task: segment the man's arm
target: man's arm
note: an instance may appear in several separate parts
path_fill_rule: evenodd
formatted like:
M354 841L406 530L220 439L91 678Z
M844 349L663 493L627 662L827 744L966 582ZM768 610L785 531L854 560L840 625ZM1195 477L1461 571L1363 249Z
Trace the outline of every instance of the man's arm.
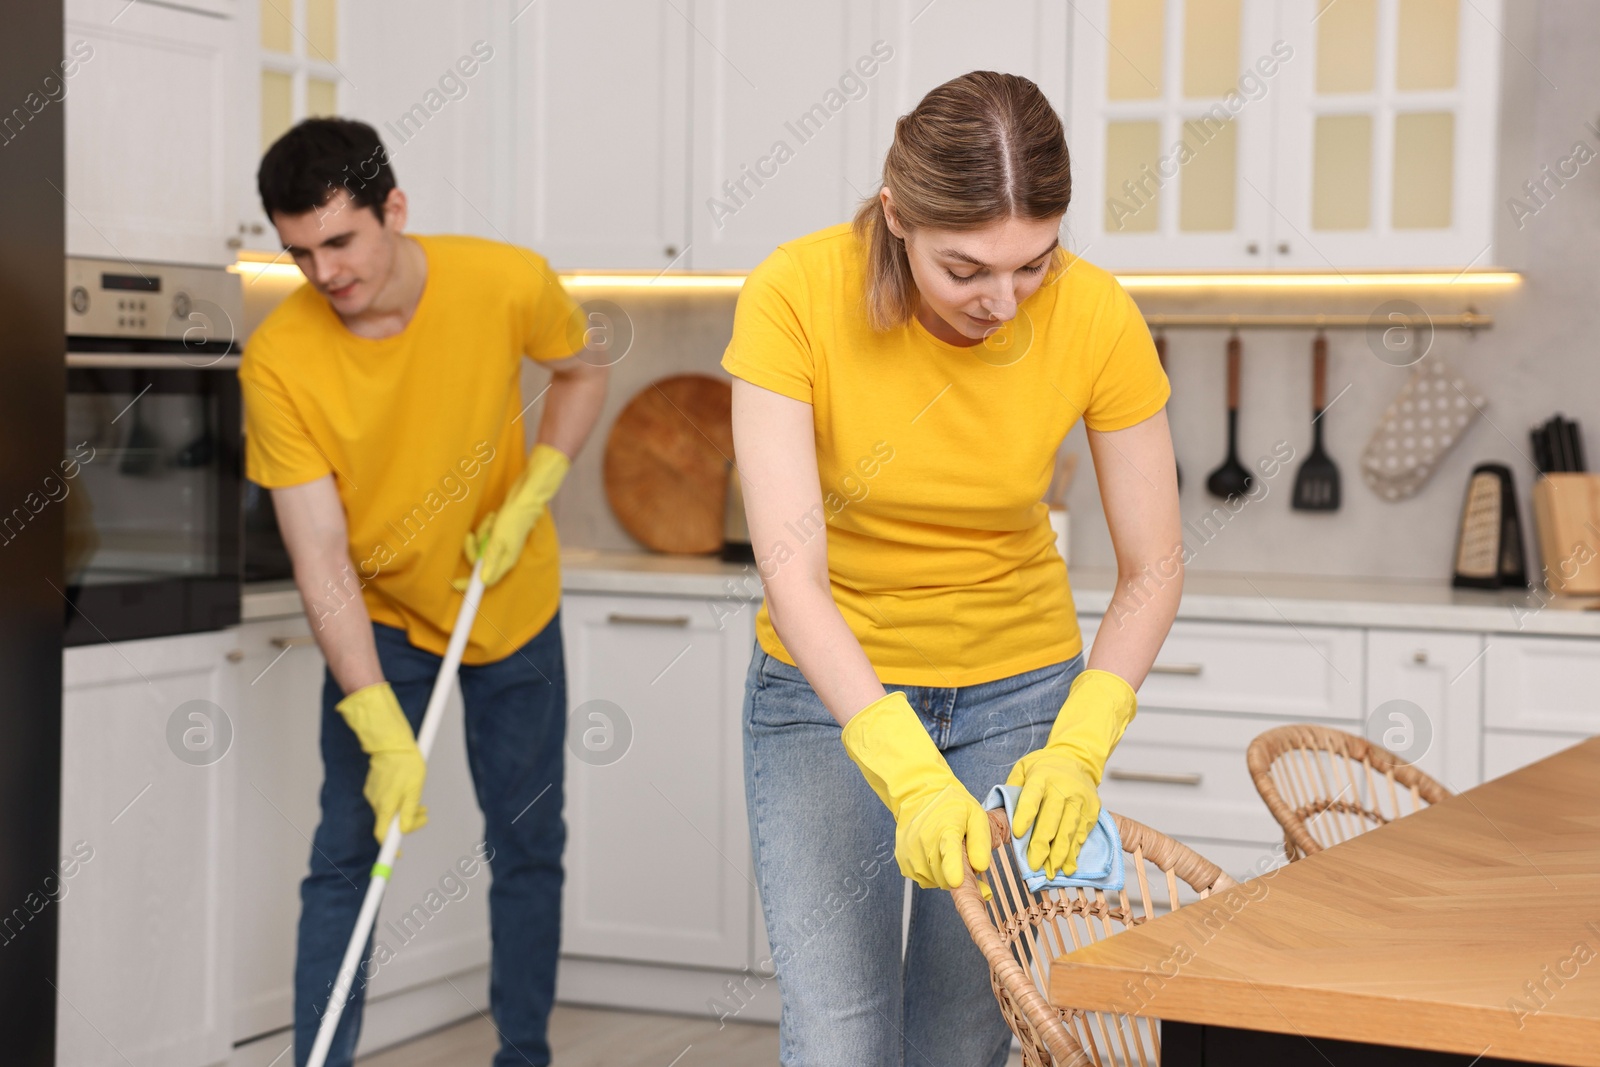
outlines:
M598 420L606 395L609 370L607 366L596 365L575 354L558 360L546 361L538 365L550 370L552 375L535 444L546 444L559 450L571 460L580 451Z
M271 490L279 527L293 565L295 582L316 640L344 694L384 681L368 613L361 595L361 579L352 566L348 552L346 517L331 474L306 484Z

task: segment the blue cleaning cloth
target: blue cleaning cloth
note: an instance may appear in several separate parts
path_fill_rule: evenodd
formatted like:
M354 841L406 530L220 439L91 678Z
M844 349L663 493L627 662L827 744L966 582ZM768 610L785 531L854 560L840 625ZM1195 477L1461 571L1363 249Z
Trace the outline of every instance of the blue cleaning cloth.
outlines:
M1037 892L1043 888L1095 888L1113 892L1121 890L1125 884L1124 857L1119 834L1112 816L1102 807L1098 820L1092 828L1080 850L1076 870L1049 878L1041 871L1030 866L1027 860L1027 847L1033 830L1019 838L1013 835L1012 842L1016 863L1030 892ZM1016 806L1022 787L1004 784L993 786L984 803L986 811L1004 806L1008 820L1014 822Z

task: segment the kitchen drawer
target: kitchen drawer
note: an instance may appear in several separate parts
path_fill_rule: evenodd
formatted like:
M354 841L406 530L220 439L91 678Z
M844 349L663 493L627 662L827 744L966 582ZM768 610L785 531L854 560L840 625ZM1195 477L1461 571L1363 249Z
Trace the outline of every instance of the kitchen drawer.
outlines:
M1180 839L1191 849L1220 867L1237 881L1244 881L1262 876L1288 865L1281 836L1271 841L1251 842L1219 841L1198 838Z
M1140 708L1266 716L1278 719L1329 719L1358 720L1363 716L1363 631L1349 628L1212 622L1177 619L1150 672L1138 692ZM1116 624L1093 615L1080 618L1086 649L1090 646L1098 630Z
M1270 842L1281 837L1281 831L1255 789L1244 756L1251 740L1264 730L1288 721L1141 709L1109 760L1100 791L1103 805L1172 837Z
M1600 708L1596 704L1596 694L1600 692L1600 639L1513 635L1490 635L1487 643L1485 674L1485 726L1492 728L1573 733L1588 736L1600 731Z
M1584 735L1541 733L1514 731L1488 730L1485 734L1484 757L1484 780L1488 781L1524 767L1586 740Z

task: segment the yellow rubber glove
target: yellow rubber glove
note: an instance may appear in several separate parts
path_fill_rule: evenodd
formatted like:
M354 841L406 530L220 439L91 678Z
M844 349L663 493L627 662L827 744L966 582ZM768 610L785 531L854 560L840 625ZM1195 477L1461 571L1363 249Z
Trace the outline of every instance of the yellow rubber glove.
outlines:
M531 531L570 469L570 460L563 452L542 442L533 448L523 472L513 484L500 508L483 517L475 532L465 537L464 552L470 565L475 564L480 553L484 558L482 577L485 588L495 585L518 560ZM460 591L465 589L469 579L462 578L451 583Z
M1019 837L1033 828L1027 854L1028 864L1050 876L1075 870L1078 852L1099 817L1101 805L1097 790L1108 758L1136 713L1137 703L1133 688L1118 675L1100 670L1084 670L1075 678L1044 746L1022 757L1013 767L1006 784L1022 786L1013 818L1013 833Z
M427 812L420 799L425 776L425 765L413 732L389 684L385 682L364 687L346 696L335 706L356 734L363 751L369 755L370 765L363 792L375 814L374 836L382 843L392 818L398 810L402 833L409 833L427 823Z
M901 872L924 888L952 889L963 882L962 848L975 872L987 870L991 851L990 825L984 809L955 776L902 692L894 691L868 705L845 724L841 737L848 754L896 820L896 856ZM984 900L990 896L987 885L979 881Z

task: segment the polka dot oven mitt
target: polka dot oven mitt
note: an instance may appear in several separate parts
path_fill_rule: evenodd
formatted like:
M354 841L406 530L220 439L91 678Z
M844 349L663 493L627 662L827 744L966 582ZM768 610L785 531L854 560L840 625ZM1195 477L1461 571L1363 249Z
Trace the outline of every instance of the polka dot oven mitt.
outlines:
M1445 454L1455 445L1486 404L1482 395L1469 385L1441 355L1426 356L1385 412L1363 452L1361 463L1363 477L1368 486L1384 500L1395 501L1411 497L1426 483Z

